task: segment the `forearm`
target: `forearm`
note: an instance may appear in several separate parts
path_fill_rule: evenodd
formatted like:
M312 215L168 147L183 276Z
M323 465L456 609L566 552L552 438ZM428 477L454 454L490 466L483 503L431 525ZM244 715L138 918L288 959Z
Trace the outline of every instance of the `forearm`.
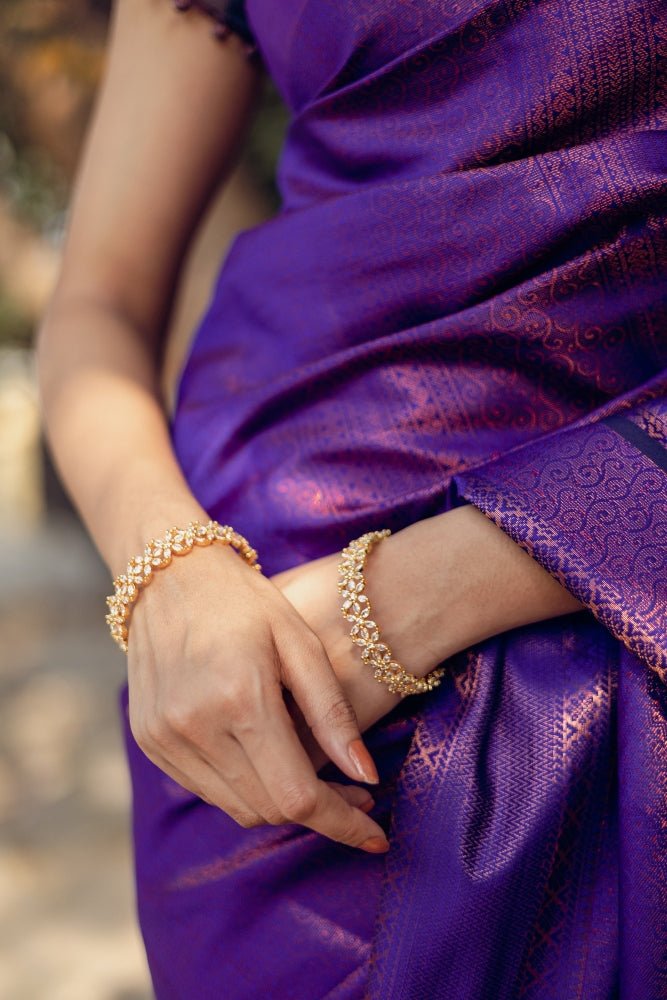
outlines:
M111 308L98 301L56 295L42 320L37 339L37 368L44 425L50 449L63 482L112 575L122 571L128 558L140 549L151 534L161 533L171 524L208 516L193 496L179 468L170 443L166 417L160 398L156 354L150 341Z
M519 626L580 610L585 607L533 558L473 505L466 505L437 516L419 521L375 546L369 557L367 587L375 615L398 658L416 673L424 673L449 656L486 638ZM386 581L399 579L400 595Z

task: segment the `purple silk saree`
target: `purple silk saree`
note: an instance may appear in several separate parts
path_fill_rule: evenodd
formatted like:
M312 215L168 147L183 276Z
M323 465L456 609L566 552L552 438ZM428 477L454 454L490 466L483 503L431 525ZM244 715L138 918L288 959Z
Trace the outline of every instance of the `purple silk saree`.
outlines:
M169 779L136 747L127 722L127 687L120 694L131 775L139 918L158 1000L438 1000L661 1000L667 993L667 6L662 0L248 0L247 11L262 59L293 114L277 172L283 202L277 216L235 237L182 371L172 429L174 447L193 491L212 517L232 524L258 548L266 575L335 551L366 529L401 527L465 502L477 505L587 606L580 612L505 632L450 658L446 679L433 694L409 697L365 734L383 779L374 812L392 841L388 855L370 856L295 825L246 830ZM320 773L347 782L330 763Z

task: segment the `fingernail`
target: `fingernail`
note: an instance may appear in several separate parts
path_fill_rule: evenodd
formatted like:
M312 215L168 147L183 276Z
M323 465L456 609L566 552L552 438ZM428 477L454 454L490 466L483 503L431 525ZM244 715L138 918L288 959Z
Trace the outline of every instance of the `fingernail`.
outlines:
M361 849L374 853L384 853L389 850L390 845L386 838L379 836L374 836L365 840L360 846Z
M351 741L348 747L349 756L358 773L365 782L375 784L379 783L379 776L374 763L366 747L361 739L356 739Z
M359 806L359 807L363 812L368 813L373 807L376 801L371 797L363 801Z

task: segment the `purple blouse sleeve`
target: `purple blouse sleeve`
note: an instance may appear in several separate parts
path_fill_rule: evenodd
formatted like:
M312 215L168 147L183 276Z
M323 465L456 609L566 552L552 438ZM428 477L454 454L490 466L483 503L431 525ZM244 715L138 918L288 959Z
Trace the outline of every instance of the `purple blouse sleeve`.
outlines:
M233 33L237 34L244 43L246 53L249 57L258 55L258 49L255 37L249 24L245 10L245 0L172 0L173 4L178 11L185 11L191 8L197 8L214 20L214 33L217 37L222 39Z

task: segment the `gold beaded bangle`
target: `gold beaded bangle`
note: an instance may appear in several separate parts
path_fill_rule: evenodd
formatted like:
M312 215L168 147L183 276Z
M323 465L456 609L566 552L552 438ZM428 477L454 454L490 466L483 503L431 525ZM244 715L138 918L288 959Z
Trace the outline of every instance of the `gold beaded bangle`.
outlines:
M257 560L257 553L249 544L246 539L229 526L210 519L206 524L193 520L185 528L171 527L161 539L150 539L142 554L129 560L125 574L118 575L114 580L114 593L105 599L110 611L105 617L113 639L123 651L127 652L128 626L132 608L139 596L141 589L147 585L153 577L154 570L168 566L174 555L183 555L189 552L196 546L207 546L215 542L233 546L246 560L252 568L261 571L261 567Z
M445 671L443 667L436 668L423 677L411 674L395 661L388 645L381 640L378 626L373 619L369 600L364 591L365 584L363 572L366 557L374 543L392 534L389 528L378 531L370 531L351 541L341 552L338 588L342 596L342 613L344 618L353 623L350 633L352 642L362 647L361 659L372 667L375 679L386 684L392 693L411 694L427 692L438 686Z

